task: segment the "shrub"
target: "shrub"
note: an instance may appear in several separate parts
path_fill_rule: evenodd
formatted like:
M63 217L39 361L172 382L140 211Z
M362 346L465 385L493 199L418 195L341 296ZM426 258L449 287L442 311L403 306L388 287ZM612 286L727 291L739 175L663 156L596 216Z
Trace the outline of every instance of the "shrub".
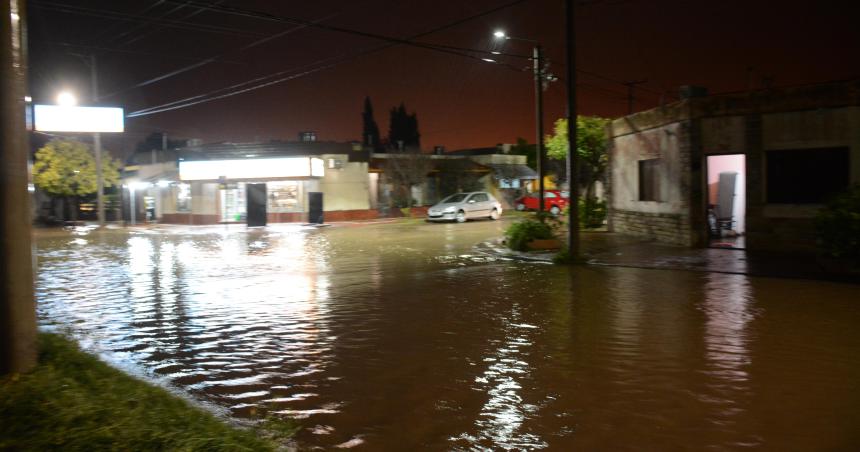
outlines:
M605 201L602 201L595 198L591 198L587 199L579 199L579 220L581 225L586 228L597 228L603 226L605 220L607 215L607 206Z
M815 220L815 224L818 244L823 252L835 258L841 258L851 260L856 264L860 264L860 184L835 198L824 208L820 210Z
M533 240L538 239L550 239L554 238L554 233L550 224L546 221L542 221L537 217L529 217L515 223L506 229L505 234L507 246L513 250L520 251L524 251L528 250L528 243Z
M598 228L604 225L607 215L607 206L606 202L593 198L588 200L580 198L578 203L579 209L579 222L581 226L585 228ZM563 218L567 218L569 211L569 206L564 209L562 216Z

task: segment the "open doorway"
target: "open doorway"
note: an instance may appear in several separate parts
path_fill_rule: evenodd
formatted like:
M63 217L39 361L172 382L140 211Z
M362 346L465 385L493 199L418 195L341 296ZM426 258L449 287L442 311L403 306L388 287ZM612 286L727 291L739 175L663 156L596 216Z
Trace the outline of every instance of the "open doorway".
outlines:
M746 163L744 154L728 154L707 156L708 219L709 246L718 248L745 249L745 235L746 181Z

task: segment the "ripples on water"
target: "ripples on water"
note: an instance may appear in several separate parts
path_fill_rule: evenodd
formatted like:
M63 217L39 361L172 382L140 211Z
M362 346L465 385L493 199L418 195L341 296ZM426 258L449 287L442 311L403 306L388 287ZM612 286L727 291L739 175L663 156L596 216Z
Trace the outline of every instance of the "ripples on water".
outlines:
M586 450L768 447L775 450L845 448L858 443L860 347L857 330L860 293L855 286L748 278L743 276L614 268L563 268L521 264L474 254L471 245L500 231L495 223L316 229L284 226L258 230L239 228L196 228L167 233L88 233L40 239L37 294L42 325L64 327L115 362L164 381L245 419L269 414L299 418L305 427L298 437L305 445L398 449L513 450L578 447Z

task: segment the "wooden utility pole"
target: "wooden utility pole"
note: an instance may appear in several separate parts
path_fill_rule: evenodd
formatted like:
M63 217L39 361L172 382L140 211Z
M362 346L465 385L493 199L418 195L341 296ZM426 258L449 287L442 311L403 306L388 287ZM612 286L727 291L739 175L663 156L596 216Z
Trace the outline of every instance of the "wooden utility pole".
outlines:
M577 112L576 89L576 52L575 29L575 0L565 0L566 42L567 99L568 129L568 166L567 171L569 175L568 185L569 189L568 243L568 252L571 260L578 260L580 252L579 229L579 176L578 171L579 159L577 149Z
M538 212L543 212L545 205L545 175L546 167L543 130L543 87L544 81L542 48L540 44L535 44L533 51L536 113L536 163L539 181L538 182L539 199L538 206Z
M25 0L0 0L0 19L3 25L0 40L0 112L0 201L0 374L25 372L36 364L36 315L33 291L33 266L31 244L31 217L28 187L29 182L27 165L29 148L25 119L25 104L27 69Z

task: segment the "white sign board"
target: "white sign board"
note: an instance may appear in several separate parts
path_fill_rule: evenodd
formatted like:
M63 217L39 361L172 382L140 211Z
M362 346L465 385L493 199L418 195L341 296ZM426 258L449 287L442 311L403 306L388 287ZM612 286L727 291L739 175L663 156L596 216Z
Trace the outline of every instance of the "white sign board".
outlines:
M324 177L324 165L322 159L303 157L288 157L284 158L251 158L234 160L179 161L179 178L184 181L201 180L219 180L223 178L230 180L269 179L307 177Z
M60 106L54 105L34 105L34 118L35 130L47 132L124 132L124 113L122 108L99 107Z

